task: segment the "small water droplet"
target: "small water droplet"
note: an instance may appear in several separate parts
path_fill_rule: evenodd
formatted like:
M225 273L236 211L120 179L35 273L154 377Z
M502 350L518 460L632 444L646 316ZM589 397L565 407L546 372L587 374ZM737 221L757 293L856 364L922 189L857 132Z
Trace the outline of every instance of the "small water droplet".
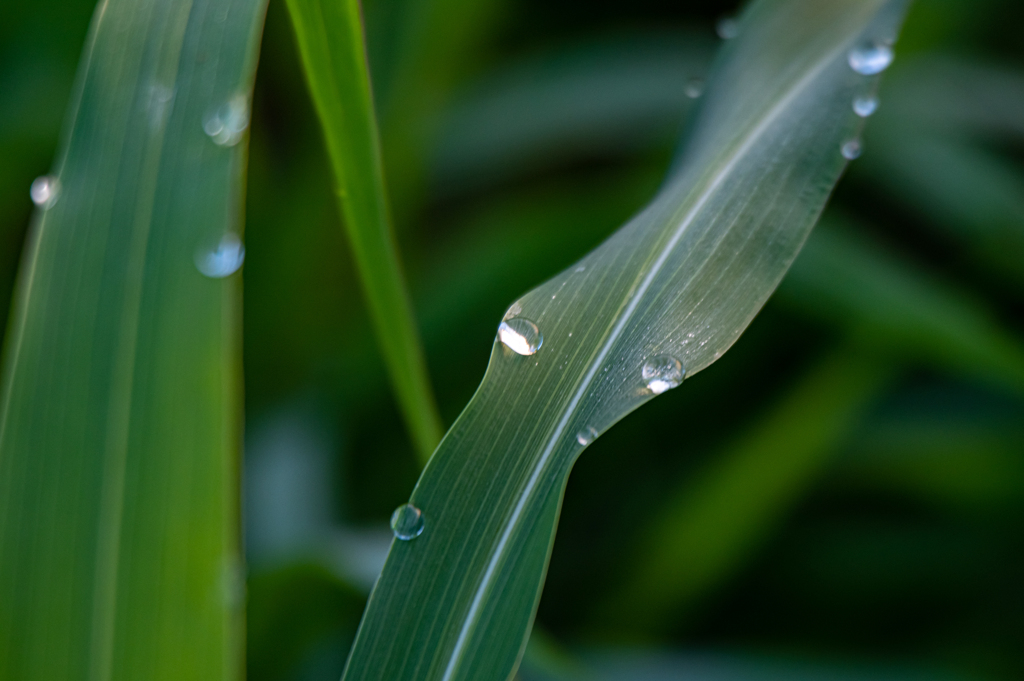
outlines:
M163 126L171 107L175 94L172 89L159 83L152 83L149 88L147 101L145 107L148 112L151 128L156 130Z
M581 446L586 446L593 442L598 436L597 430L590 425L578 432L576 439Z
M739 24L737 20L729 16L724 16L719 19L716 24L716 32L721 39L728 40L735 38L739 33Z
M581 273L585 271L585 266L581 265L575 269L576 274L577 273Z
M684 92L686 96L692 99L699 98L703 92L704 88L704 79L697 77L693 77L686 84Z
M56 203L60 192L60 184L56 177L50 176L40 176L33 181L30 187L30 197L34 204L44 209L48 209Z
M223 104L211 110L205 117L203 123L203 128L205 132L217 145L227 147L233 146L240 141L249 123L249 111L248 100L245 94L239 93Z
M660 355L648 359L642 367L642 376L648 388L655 394L660 394L681 384L684 377L685 371L680 361L670 355Z
M498 338L504 345L519 355L531 355L539 350L543 342L543 337L536 324L522 316L502 321L498 329Z
M878 107L878 99L873 96L865 96L854 99L852 107L854 112L859 116L865 118L870 116L875 113Z
M857 159L861 154L862 150L861 143L855 139L844 143L841 148L841 153L843 157L849 160Z
M215 247L198 251L195 257L196 268L203 274L212 278L221 278L229 276L238 270L244 262L245 250L237 234L229 233L224 235Z
M424 517L422 511L411 504L406 503L396 508L391 517L390 523L394 536L398 539L404 541L409 541L421 535L424 530L425 524Z
M848 55L848 63L853 70L862 75L874 75L882 72L892 63L894 56L893 48L887 43L875 41L862 43L851 50Z

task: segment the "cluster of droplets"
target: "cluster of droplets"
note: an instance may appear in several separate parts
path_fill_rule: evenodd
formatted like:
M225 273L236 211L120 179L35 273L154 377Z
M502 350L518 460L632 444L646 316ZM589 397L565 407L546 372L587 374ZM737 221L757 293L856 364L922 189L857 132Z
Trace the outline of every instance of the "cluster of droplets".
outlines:
M30 197L34 204L45 210L51 208L56 202L60 193L60 182L55 176L42 176L35 179L30 186Z
M847 55L847 61L851 69L862 76L873 76L879 74L889 67L895 57L891 42L874 40L861 42L851 49ZM878 99L873 95L857 96L853 101L852 108L855 114L863 118L867 118L875 113L878 107ZM848 160L853 160L859 157L862 151L861 142L856 138L843 143L840 148L841 155Z
M224 278L236 272L243 265L245 254L245 249L238 235L231 233L226 233L214 247L206 249L200 249L195 256L195 264L198 270L204 275L211 278Z
M240 93L208 112L203 121L203 130L217 146L229 147L236 145L242 138L249 124L249 108L248 99L245 94Z
M414 505L407 503L396 508L391 517L390 524L393 533L396 538L403 541L410 541L421 535L425 528L425 520L422 511Z

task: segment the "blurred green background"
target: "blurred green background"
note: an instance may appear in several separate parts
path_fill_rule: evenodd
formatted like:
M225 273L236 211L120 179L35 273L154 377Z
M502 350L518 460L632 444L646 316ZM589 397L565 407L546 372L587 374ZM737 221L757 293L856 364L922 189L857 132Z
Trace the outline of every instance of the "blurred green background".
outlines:
M853 163L809 245L776 295L732 351L714 366L624 420L590 448L571 477L533 641L519 676L529 679L1024 679L1024 105L1024 7L1016 0L917 0L865 136L863 157ZM368 0L363 8L398 239L442 415L449 426L483 375L497 322L511 300L585 254L651 198L668 166L695 93L738 3L580 0ZM416 482L419 467L390 392L338 219L320 128L308 99L284 2L271 0L254 98L247 196L244 341L246 393L245 543L249 563L248 674L254 681L338 679L368 591L390 542L387 518ZM39 0L0 8L0 300L8 300L30 211L29 183L49 169L93 4L90 0Z

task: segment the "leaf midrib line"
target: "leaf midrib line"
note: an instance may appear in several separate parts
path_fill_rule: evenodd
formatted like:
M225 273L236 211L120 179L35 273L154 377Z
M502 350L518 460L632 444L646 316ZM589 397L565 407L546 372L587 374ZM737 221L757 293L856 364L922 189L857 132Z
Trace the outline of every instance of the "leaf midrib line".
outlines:
M632 317L637 307L677 244L700 211L736 165L747 153L765 131L814 80L842 54L846 52L851 41L847 41L831 52L816 66L792 86L786 94L747 135L698 198L696 202L685 216L636 291L579 385L547 443L516 504L495 547L468 611L441 681L450 681L457 667L470 632L478 617L481 604L511 536L533 491L555 448L583 396L589 388L595 374Z

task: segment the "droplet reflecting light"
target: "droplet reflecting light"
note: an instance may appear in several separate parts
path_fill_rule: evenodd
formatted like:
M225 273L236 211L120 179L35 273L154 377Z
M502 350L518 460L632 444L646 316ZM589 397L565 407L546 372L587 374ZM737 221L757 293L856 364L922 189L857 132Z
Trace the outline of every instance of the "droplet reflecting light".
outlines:
M685 371L680 361L669 355L659 355L649 359L642 367L642 376L648 389L656 394L660 394L681 384L685 375Z
M542 334L536 324L524 317L517 317L500 322L498 330L498 338L504 345L517 354L526 356L531 355L539 350L543 342Z
M875 113L878 107L878 99L873 96L867 96L854 99L852 107L854 112L859 116L865 118L870 116Z
M590 425L578 432L576 439L581 446L586 446L593 442L598 436L597 430Z
M52 176L42 176L35 179L30 186L30 197L34 204L44 209L52 207L57 201L60 191L60 184L58 179Z
M229 276L238 270L244 262L245 250L237 234L229 233L224 235L214 248L198 252L195 257L195 263L198 270L206 276L213 278L221 278Z
M848 62L851 68L856 72L863 75L874 75L882 72L892 63L894 56L893 49L888 43L873 41L863 43L852 49L848 55Z
M423 533L425 526L425 522L423 514L421 510L409 503L400 506L394 511L391 517L390 524L394 535L398 540L407 541L414 539Z
M843 144L841 148L841 153L843 157L849 160L857 159L861 154L862 150L861 143L857 140L850 140Z
M227 147L233 146L240 141L249 123L249 107L246 95L239 93L225 103L210 111L203 120L203 130L217 145Z

